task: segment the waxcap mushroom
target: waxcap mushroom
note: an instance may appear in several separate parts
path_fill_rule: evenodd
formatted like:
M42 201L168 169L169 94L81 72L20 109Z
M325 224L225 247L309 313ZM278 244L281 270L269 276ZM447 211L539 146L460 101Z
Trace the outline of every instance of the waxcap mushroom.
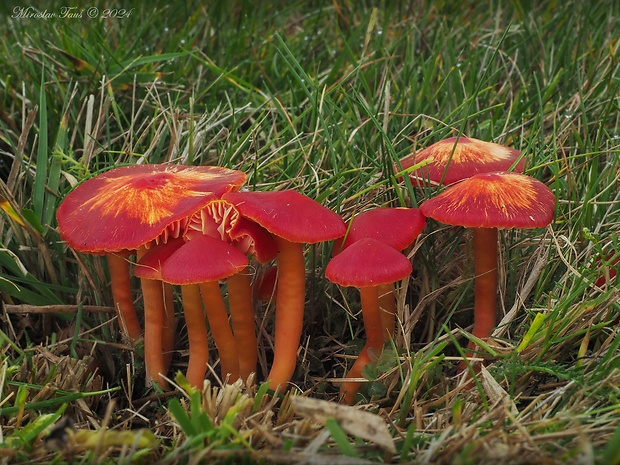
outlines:
M333 283L346 287L372 287L395 282L409 276L412 271L411 262L401 253L394 248L387 245L374 238L366 237L353 243L339 254L330 260L325 271L325 277Z
M259 224L272 234L278 248L277 261L277 280L274 355L272 366L267 378L271 388L277 391L284 388L291 378L295 371L298 349L302 333L305 299L305 265L303 253L303 243L314 243L337 239L345 235L346 227L341 217L314 200L293 190L266 192L233 192L222 195L222 199L232 203L243 216Z
M473 335L478 338L488 338L496 324L497 314L497 271L498 229L513 228L541 228L551 223L554 214L555 198L550 189L543 183L533 178L522 174L501 172L479 174L448 187L444 192L420 205L421 212L426 216L446 224L458 225L473 229L475 288L474 319ZM476 346L471 340L468 347L472 349ZM466 366L462 361L459 369L464 370Z
M514 165L514 172L523 173L525 161L521 156L521 152L515 149L491 142L482 141L474 138L461 136L459 137L452 137L439 141L420 151L407 156L400 160L401 167L405 169L424 161L432 157L433 161L417 170L409 173L413 185L421 186L429 183L433 185L443 184L449 185L479 173L499 171L509 171Z
M127 249L134 250L164 234L171 225L186 218L212 200L231 190L239 188L245 180L245 174L239 171L213 166L195 166L157 164L153 165L133 165L113 169L86 181L66 196L57 211L57 219L61 238L74 250L89 253L99 253Z
M186 230L182 236L191 242L195 237L208 236L234 247L241 253L255 256L259 262L264 263L274 259L279 251L272 235L264 228L257 223L243 216L233 204L223 199L212 200L189 219ZM245 267L227 278L228 303L238 358L239 375L245 382L256 369L258 358L258 352L254 308L252 298L252 287L249 268ZM207 299L221 308L220 304L216 299L214 286L211 285ZM233 346L223 342L225 346L223 350L232 350ZM215 318L224 322L223 314ZM219 334L214 333L214 340L223 330L217 329ZM197 372L193 379L198 380ZM232 379L236 379L235 371ZM190 304L189 307L198 307Z
M400 207L379 207L365 211L354 216L349 226L348 232L344 239L340 241L341 245L336 245L333 250L334 255L363 238L373 238L399 251L403 250L412 244L426 226L426 219L419 209ZM392 282L378 286L380 313L383 326L383 332L386 342L394 338L396 326L396 299L393 288Z
M208 362L208 347L205 323L201 300L205 303L206 314L210 324L213 337L219 352L223 377L230 375L232 382L239 378L239 352L236 341L228 322L228 316L220 290L218 281L230 277L245 270L248 263L248 257L231 244L207 235L196 234L186 242L181 239L153 246L140 260L136 268L136 276L149 277L154 274L165 282L181 285L183 303L190 349L187 378L195 387L201 387ZM183 242L180 246L178 240Z
M446 224L463 226L470 228L496 228L500 229L513 228L542 228L553 221L555 202L555 196L547 186L533 177L516 173L494 172L478 174L451 186L442 193L420 204L420 211L426 216Z
M273 234L292 242L313 244L319 242L333 240L345 235L346 229L344 222L340 216L314 200L294 190L284 190L282 191L258 192L231 192L224 194L222 198L236 206L243 216L256 222Z
M335 246L335 251L346 248L353 243L363 238L373 238L397 250L401 251L413 243L425 227L426 219L419 209L402 207L379 207L357 214L353 219L341 247Z
M132 302L129 265L124 256L134 249L140 256L151 243L164 242L181 234L190 215L225 192L239 188L246 179L245 173L220 167L157 164L153 165L134 165L111 169L82 183L61 202L56 214L60 237L73 249L84 253L107 254L115 308L123 331L136 340L142 331ZM144 278L141 282L145 313L145 360L148 379L154 379L163 386L167 384L160 375L167 371L168 359L164 360L164 353L171 353L174 336L174 316L171 287L155 280Z
M412 268L410 261L398 251L374 238L365 237L354 242L331 260L327 265L325 273L326 278L335 283L346 287L353 286L359 289L362 309L362 313L366 335L366 343L347 375L348 380L342 383L340 389L342 399L349 404L353 403L355 395L361 384L350 379L361 377L364 367L378 357L383 348L385 327L380 304L379 290L381 286L403 279L411 274Z

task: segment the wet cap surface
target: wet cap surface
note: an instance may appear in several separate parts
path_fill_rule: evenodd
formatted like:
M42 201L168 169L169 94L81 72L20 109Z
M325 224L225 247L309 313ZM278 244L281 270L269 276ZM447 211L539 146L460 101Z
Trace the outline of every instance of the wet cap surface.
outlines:
M138 248L156 238L171 224L187 217L212 200L231 190L237 189L245 180L245 173L220 167L204 166L160 165L135 165L114 169L88 180L81 184L64 199L57 211L57 219L61 238L71 247L82 252L98 253Z
M412 266L409 260L401 253L391 247L371 238L364 238L354 243L332 259L327 265L325 274L326 278L335 283L346 287L350 286L360 288L392 283L400 280L411 274Z
M347 227L339 215L323 206L314 200L293 190L284 191L262 192L233 192L225 194L222 198L232 203L240 211L242 215L258 223L271 233L292 242L303 243L314 243L331 240L344 236Z
M534 178L525 175L512 173L485 173L471 177L448 188L442 193L420 205L420 211L426 216L443 223L473 228L539 228L550 224L554 217L555 197L547 186Z
M409 208L399 207L395 208L385 207L381 207L372 209L356 215L353 219L344 243L344 248L363 238L373 238L400 251L412 244L425 227L426 220L423 214L417 208Z
M439 184L443 178L443 185L449 185L477 174L487 172L508 171L520 157L521 152L515 149L498 144L462 136L448 138L438 142L416 153L403 158L400 162L403 170L431 157L435 160L427 165L409 173L411 180L414 185L434 184ZM524 159L521 159L516 165L513 172L522 173L524 168Z

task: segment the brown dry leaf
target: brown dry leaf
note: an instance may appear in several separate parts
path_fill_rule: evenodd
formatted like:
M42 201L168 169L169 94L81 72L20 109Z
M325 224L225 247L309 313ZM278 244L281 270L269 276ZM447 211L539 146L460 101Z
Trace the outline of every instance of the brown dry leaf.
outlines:
M335 419L342 428L348 433L373 443L390 453L396 453L396 449L392 438L388 430L384 420L377 415L372 413L359 410L354 407L336 404L332 402L310 398L302 396L292 396L291 401L294 411L300 415L308 417L325 426L327 419L331 418Z
M486 394L492 404L502 404L512 415L517 416L519 412L514 402L510 397L510 396L490 374L484 365L480 365L480 380Z

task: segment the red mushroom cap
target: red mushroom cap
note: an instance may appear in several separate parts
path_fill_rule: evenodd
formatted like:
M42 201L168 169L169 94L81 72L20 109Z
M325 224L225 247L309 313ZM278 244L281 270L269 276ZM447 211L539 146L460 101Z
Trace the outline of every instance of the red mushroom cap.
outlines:
M255 300L266 302L270 300L275 294L277 283L277 266L271 266L258 272L257 272L253 287L253 296Z
M462 136L458 137L451 137L438 142L418 152L401 159L401 167L405 169L432 157L433 161L429 164L409 173L413 185L423 185L427 183L438 184L443 180L443 185L449 185L479 173L501 171L508 171L518 161L513 172L522 173L524 168L524 159L519 160L521 153L520 151L494 143Z
M160 269L160 279L168 283L183 285L214 281L226 278L243 270L248 264L247 256L231 245L218 239L203 235L197 235L169 254L160 252L160 246L155 247L141 258L136 269L136 276L143 277L150 277L149 269Z
M323 206L314 200L293 190L283 190L285 191L261 192L232 192L222 195L223 199L233 204L243 216L256 222L273 234L292 242L301 243L314 243L331 240L344 236L347 227L339 215Z
M237 248L256 257L259 262L265 263L275 258L278 251L277 246L272 236L265 228L254 222L241 216L230 231L230 236L235 242Z
M395 282L410 275L412 271L412 265L406 257L395 249L372 238L364 238L353 243L342 252L330 260L326 268L325 275L330 281L345 287L351 286L359 288L376 286Z
M231 203L225 200L218 199L209 202L206 206L189 218L185 237L190 238L196 235L207 235L231 244L244 253L253 255L262 263L272 260L277 254L277 247L272 235L264 228L258 224L240 215L238 209Z
M245 180L245 173L220 167L168 165L154 165L136 165L117 168L85 181L67 196L57 209L57 219L61 238L73 249L89 253L111 252L126 249L133 250L157 238L176 222L183 220L212 200L219 197L224 193L239 188Z
M162 264L168 260L179 248L183 246L186 242L183 238L177 237L161 243L151 246L149 250L141 258L134 268L134 275L140 278L162 280Z
M426 221L425 217L418 209L401 207L396 208L382 207L366 211L355 216L352 221L342 247L334 247L335 251L344 248L363 238L374 238L387 245L401 251L412 244L425 227Z
M555 197L549 188L541 182L527 175L513 173L498 172L479 174L451 186L442 193L420 205L420 211L426 216L446 224L458 225L470 228L539 228L550 224L553 219L555 203Z

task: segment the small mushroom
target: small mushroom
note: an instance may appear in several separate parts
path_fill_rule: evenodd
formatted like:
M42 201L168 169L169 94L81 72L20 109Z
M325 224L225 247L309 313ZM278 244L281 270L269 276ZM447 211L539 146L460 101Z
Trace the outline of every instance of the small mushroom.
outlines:
M56 214L60 236L70 247L79 252L107 255L112 263L110 270L114 303L117 310L122 331L135 340L142 332L131 298L129 263L125 258L129 252L143 254L149 246L179 236L186 225L188 217L214 199L229 191L238 189L245 180L245 173L214 166L186 166L159 164L155 165L134 165L113 169L83 182L62 200ZM147 379L156 381L163 386L167 384L159 374L165 371L167 354L172 352L171 343L174 331L171 288L155 281L142 281L142 287L145 310L145 354L153 364L157 358L157 367L146 367ZM154 336L161 333L161 338Z
M260 263L265 263L274 259L277 253L277 247L271 234L258 224L240 215L239 211L229 202L222 200L211 201L205 208L191 217L187 227L186 238L190 239L197 234L207 235L230 244L246 255L253 255ZM243 381L246 382L251 373L255 373L258 360L258 351L251 280L247 268L227 278L228 300L234 337L236 341L239 361L239 373Z
M381 317L378 286L393 283L410 275L412 270L411 263L404 255L393 248L373 238L363 238L354 242L330 261L326 268L325 275L328 280L345 287L353 286L359 289L360 293L363 319L367 342L347 376L349 378L360 378L363 368L371 361L376 361L383 349L384 339L384 327ZM352 404L356 393L361 384L355 380L341 384L341 395L346 403Z
M371 209L356 215L351 222L347 233L340 246L336 244L334 248L335 253L364 238L373 238L401 252L415 241L424 228L426 223L425 217L418 209L401 207L391 208L387 206ZM392 290L392 283L379 285L379 293L381 313L384 329L384 337L388 340L394 335L395 323L395 300Z
M145 278L158 278L165 282L181 286L183 305L188 334L190 353L186 377L193 386L202 388L208 363L208 339L201 298L205 305L205 310L220 357L222 376L224 380L228 377L233 382L239 378L239 362L236 342L228 321L228 312L221 294L218 281L234 275L245 269L248 263L247 256L226 242L204 235L196 235L179 245L171 242L154 247L141 258L136 269L136 275Z
M298 350L302 332L305 301L305 265L303 251L303 243L310 244L337 239L345 235L346 227L340 216L310 198L292 190L269 192L233 192L222 195L223 199L233 204L243 216L259 224L273 235L278 248L277 261L277 282L274 357L272 367L267 377L271 388L277 391L283 389L290 380L295 370Z
M546 227L553 220L555 201L554 195L546 185L534 178L521 174L500 172L479 174L451 186L442 193L420 205L420 210L425 216L446 224L462 226L473 229L475 281L474 327L472 333L477 338L488 338L496 323L497 265L498 229L519 228L525 229Z
M407 156L400 160L401 168L407 169L432 157L431 163L409 173L411 181L414 186L433 185L449 185L479 173L487 172L508 171L512 168L514 172L522 173L524 168L524 160L518 150L497 144L463 136L444 139L418 152Z

